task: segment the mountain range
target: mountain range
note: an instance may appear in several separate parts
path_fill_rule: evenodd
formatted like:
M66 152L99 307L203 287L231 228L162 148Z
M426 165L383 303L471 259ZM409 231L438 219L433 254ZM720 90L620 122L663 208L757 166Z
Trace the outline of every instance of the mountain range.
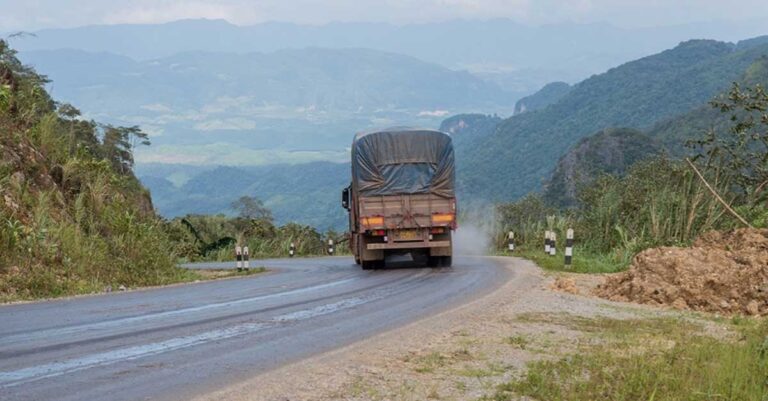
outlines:
M702 107L713 97L728 88L732 82L740 80L751 66L768 52L768 36L734 44L709 40L695 40L684 42L672 49L627 63L578 83L557 101L539 110L515 115L501 122L489 133L457 150L457 158L461 164L458 174L458 186L463 193L490 202L514 199L541 188L562 155L581 139L604 129L614 127L629 127L645 130L657 123Z
M482 206L492 202L513 200L532 191L546 190L550 201L564 205L572 204L576 186L599 173L621 174L633 162L663 150L673 154L681 154L685 140L702 134L711 128L721 128L726 121L706 104L735 81L742 81L752 76L759 82L768 76L763 70L768 70L768 36L734 44L707 40L688 41L664 52L627 63L571 86L558 97L547 96L551 86L531 96L542 100L538 108L505 118L484 114L461 114L445 119L438 128L453 135L457 156L459 198L465 207ZM172 216L192 212L228 212L224 193L255 195L265 200L279 218L311 219L322 227L343 227L345 219L338 209L338 192L348 180L349 164L317 163L309 165L282 166L277 171L285 171L291 178L280 178L290 189L272 185L252 174L263 176L277 174L268 168L250 169L246 168L222 169L202 175L185 173L185 166L156 165L138 168L138 173L151 190L161 213ZM289 202L282 202L283 193L298 185L299 181L314 196L303 199L297 195ZM172 187L165 183L163 191L173 195L162 195L150 179L157 176L174 177L177 181ZM315 212L314 205L322 205L325 215ZM232 187L238 180L248 185ZM210 202L196 200L207 196ZM573 176L578 170L584 177ZM190 204L184 199L197 199Z
M398 25L382 23L340 22L317 25L269 22L248 26L237 26L222 20L184 20L162 24L100 25L61 29L50 29L33 32L35 36L13 41L13 46L22 51L61 49L77 49L92 52L109 52L140 60L148 60L167 57L180 53L201 51L235 53L264 52L311 47L336 48L365 48L408 55L453 69L467 69L495 81L510 91L525 95L552 81L561 80L573 83L630 60L661 51L687 39L706 38L731 41L764 33L765 21L756 19L734 22L717 21L681 25L626 29L606 23L579 24L571 23L531 26L500 18L491 20L456 20L440 22Z
M52 79L51 90L57 99L79 105L89 118L121 125L139 125L151 135L154 147L137 151L138 162L195 163L230 165L255 165L339 159L355 131L386 125L437 125L447 114L461 111L510 109L514 103L513 96L495 85L463 71L456 71L408 56L366 49L331 49L308 48L280 50L270 53L237 53L189 52L142 62L111 53L96 53L67 49L24 52L19 57Z
M232 213L228 204L242 194L262 198L280 223L294 220L324 228L344 226L344 215L338 207L338 190L348 182L348 143L354 132L367 128L401 124L437 127L452 134L456 145L459 196L466 207L510 200L544 188L555 203L572 203L577 181L573 172L584 170L586 183L595 173L622 173L632 162L660 151L681 155L684 141L725 123L706 104L735 81L748 81L751 75L762 79L768 47L768 36L733 43L713 40L687 40L661 52L622 63L582 80L554 79L535 92L519 92L490 76L514 64L513 71L547 71L547 64L567 65L570 71L594 69L625 34L602 25L574 26L553 36L527 36L510 21L500 20L482 24L494 44L513 31L539 44L537 52L506 54L529 45L511 41L508 49L493 51L480 44L465 52L470 42L451 36L476 30L465 21L397 27L362 24L333 24L311 28L280 24L238 27L218 21L187 21L155 26L92 27L40 33L38 45L23 47L22 58L52 78L54 97L80 105L88 117L121 124L139 124L152 134L153 146L137 151L137 174L152 191L156 208L167 217L193 213ZM169 35L156 54L143 54L141 44L150 39L147 29L155 35ZM648 39L622 41L624 58L629 53L661 44ZM451 46L450 53L432 36L436 49L421 49L419 31L425 39L439 31ZM182 38L194 38L198 28L219 34L185 47ZM79 49L54 49L86 33L95 38L84 39ZM242 44L260 35L281 33L273 42ZM393 40L406 32L412 39L392 52ZM361 40L375 49L337 48ZM109 50L102 38L121 38L122 45ZM562 36L569 31L575 44L572 54ZM574 53L590 61L581 64L568 57ZM321 45L334 43L336 48L304 47L300 45ZM591 42L592 52L578 47ZM356 29L361 38L347 37ZM592 35L616 34L587 40ZM334 41L331 32L344 37ZM472 64L469 72L458 69Z

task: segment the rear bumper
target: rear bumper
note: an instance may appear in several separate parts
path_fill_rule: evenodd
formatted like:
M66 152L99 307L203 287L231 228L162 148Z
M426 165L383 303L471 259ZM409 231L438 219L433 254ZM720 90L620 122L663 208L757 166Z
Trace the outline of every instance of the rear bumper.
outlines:
M367 249L370 250L401 249L435 248L447 247L451 247L451 243L450 239L445 241L419 241L405 242L383 243L371 243L367 244Z

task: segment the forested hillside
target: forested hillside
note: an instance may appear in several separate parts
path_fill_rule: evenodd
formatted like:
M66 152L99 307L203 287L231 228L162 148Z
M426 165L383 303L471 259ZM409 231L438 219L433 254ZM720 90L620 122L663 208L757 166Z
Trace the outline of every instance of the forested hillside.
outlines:
M524 97L516 102L514 110L514 114L518 114L531 111L539 110L557 102L565 96L571 90L571 86L564 82L554 82L546 85L534 94Z
M620 66L575 85L561 100L541 110L517 115L502 122L494 132L457 150L457 157L461 162L458 181L461 193L490 201L516 198L539 188L555 166L561 155L582 138L607 127L626 126L648 130L653 124L702 106L714 96L723 91L734 81L739 80L756 60L768 53L768 46L764 37L735 45L707 40L696 40L683 43L673 49Z
M346 212L340 205L341 190L350 183L350 163L318 162L298 165L286 165L282 164L254 167L221 167L197 173L187 181L177 187L162 176L169 173L161 166L142 168L142 180L151 190L155 205L160 213L168 218L190 214L236 214L231 207L232 201L242 196L258 197L271 211L277 224L292 222L309 225L321 230L330 229L345 230Z
M694 154L694 144L713 132L726 132L731 129L733 123L730 116L708 102L687 112L658 122L643 132L632 129L606 129L581 140L561 157L550 179L545 186L544 197L551 204L559 206L576 206L577 193L603 175L623 176L631 165L641 160L654 156L665 155L673 159L677 159ZM759 57L736 82L744 87L751 87L757 85L768 86L768 57ZM728 94L720 94L711 100L720 103Z
M655 140L637 130L625 128L603 130L594 135L582 139L560 159L550 179L544 187L544 196L551 204L559 206L571 206L575 205L577 193L592 182L602 174L609 174L619 176L624 175L632 165L653 155L658 155L662 148Z
M491 134L496 128L496 127L503 119L496 115L472 114L460 114L449 118L443 121L440 125L439 130L451 134L455 146L464 146L464 144L480 140L484 136Z
M149 195L133 174L133 149L148 140L137 127L116 127L82 119L78 110L67 104L55 103L43 87L47 79L21 64L5 41L0 41L0 300L69 294L104 290L104 286L160 284L179 280L186 274L176 267L174 257L169 251L171 244L154 212Z

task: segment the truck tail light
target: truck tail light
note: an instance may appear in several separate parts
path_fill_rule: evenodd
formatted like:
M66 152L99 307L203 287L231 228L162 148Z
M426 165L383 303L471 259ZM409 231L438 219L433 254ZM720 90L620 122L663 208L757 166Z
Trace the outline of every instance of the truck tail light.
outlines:
M364 226L383 226L384 224L384 218L381 216L371 216L367 217L362 217L361 221Z
M445 228L441 227L434 227L430 229L430 233L433 234L442 234L445 232Z
M370 230L369 233L372 236L385 236L386 234L386 230Z
M437 213L432 215L432 222L435 223L450 223L454 221L454 215L452 214L447 214Z

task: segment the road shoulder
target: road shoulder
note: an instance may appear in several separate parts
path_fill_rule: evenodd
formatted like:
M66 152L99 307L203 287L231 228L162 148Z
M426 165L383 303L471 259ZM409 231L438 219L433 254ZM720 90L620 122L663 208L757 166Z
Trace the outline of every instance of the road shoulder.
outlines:
M466 304L337 350L325 353L260 375L248 380L196 398L200 400L374 400L474 399L488 394L498 385L523 372L528 362L567 352L568 343L584 334L565 325L552 324L560 316L601 317L624 319L665 315L669 312L650 308L619 303L552 290L553 285L558 277L545 273L530 261L518 258L498 257L498 261L511 271L511 279L493 292ZM550 318L526 319L533 316Z

